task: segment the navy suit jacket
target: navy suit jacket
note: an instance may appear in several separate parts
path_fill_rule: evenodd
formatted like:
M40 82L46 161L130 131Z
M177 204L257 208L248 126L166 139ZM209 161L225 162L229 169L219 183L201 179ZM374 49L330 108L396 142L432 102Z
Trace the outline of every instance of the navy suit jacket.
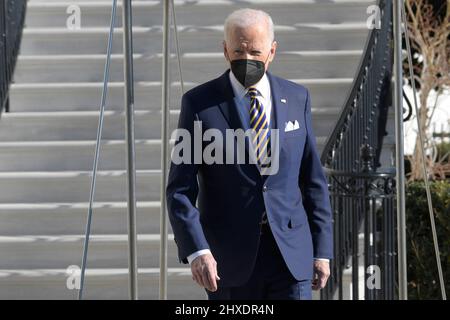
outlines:
M256 164L247 162L243 164L220 164L192 163L171 164L168 178L167 193L168 212L178 250L180 262L187 263L187 256L201 249L210 249L217 262L218 274L221 278L218 285L223 287L243 285L249 278L255 263L258 249L262 214L266 211L272 232L288 268L297 280L313 279L313 258L333 258L332 218L327 183L316 148L316 142L311 123L310 95L305 87L267 73L271 89L274 127L279 129L279 171L273 175L261 175ZM228 73L229 69L219 77L196 87L183 94L178 127L185 129L193 135L195 120L202 121L202 131L213 128L222 131L224 138L226 129L245 129L249 126L244 124L237 109ZM299 122L300 129L284 132L286 121ZM224 142L223 151L225 155L230 144L236 152L237 144L235 139ZM190 155L193 159L194 146Z

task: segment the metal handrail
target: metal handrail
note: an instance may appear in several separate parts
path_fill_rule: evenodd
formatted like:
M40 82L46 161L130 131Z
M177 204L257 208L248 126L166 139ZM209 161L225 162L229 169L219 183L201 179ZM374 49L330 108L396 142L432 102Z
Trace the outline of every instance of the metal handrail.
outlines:
M361 172L341 171L328 168L324 168L324 171L327 175L332 176L343 176L348 177L361 178L390 177L395 176L395 168L382 170L383 171L371 172Z
M13 72L15 67L22 36L22 32L24 24L26 8L26 0L3 0L0 4L0 114L4 109L7 113L9 110L9 89L12 79Z
M395 168L377 173L387 118L388 107L391 103L390 94L393 62L392 57L392 1L378 0L381 25L370 32L366 41L364 51L355 75L353 85L349 91L339 118L327 140L321 155L321 161L328 179L333 212L335 255L331 267L331 276L326 287L321 293L321 299L331 299L336 298L343 299L343 279L344 269L351 267L351 298L359 299L359 270L361 255L359 251L359 236L362 231L364 238L364 264L366 268L376 263L383 267L383 290L364 290L366 299L392 299L395 294L395 226L393 205L395 196Z
M129 296L131 300L138 300L138 291L137 246L136 217L136 203L135 186L136 182L134 134L134 97L133 74L133 53L132 30L132 7L131 0L122 0L123 36L124 72L124 91L126 115L127 169L127 189L128 227L128 240L129 248L128 252L129 280ZM114 31L117 4L117 0L113 0L108 38L107 51L104 72L99 121L98 125L92 177L90 191L88 214L86 228L82 259L80 287L78 294L78 299L82 299L83 295L85 272L87 261L87 257L93 210L93 205L96 182L96 178L104 118L104 111L106 103Z
M97 132L95 153L94 156L93 171L90 188L89 204L83 249L80 278L80 287L78 293L78 298L80 301L83 297L85 273L89 244L93 211L93 204L95 192L98 163L100 152L100 145L103 128L104 118L104 111L106 103L111 58L112 44L113 38L117 4L117 0L113 0L111 12L110 28L109 29L107 49L106 59L104 69L103 83L100 107L100 112Z
M353 106L355 99L357 99L358 95L361 91L361 85L366 74L366 70L373 60L374 59L382 59L385 57L373 57L373 50L377 43L378 36L383 28L390 28L392 23L392 19L389 14L387 15L383 15L384 18L381 24L381 29L372 29L366 41L362 57L356 70L356 74L354 78L353 84L348 94L343 107L340 113L340 116L333 127L334 129L327 139L321 155L321 161L324 166L328 167L330 166L330 162L333 158L333 150L341 140L339 137L344 129L347 125L349 115L353 110ZM378 5L381 10L386 9L386 5L389 9L392 5L389 0L379 0Z

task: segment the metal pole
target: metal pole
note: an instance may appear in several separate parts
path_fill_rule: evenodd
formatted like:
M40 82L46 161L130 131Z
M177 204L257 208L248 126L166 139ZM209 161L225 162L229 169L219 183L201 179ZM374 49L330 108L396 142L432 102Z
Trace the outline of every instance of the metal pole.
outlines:
M123 37L124 69L124 88L126 115L126 130L127 152L127 171L128 175L127 179L128 195L128 231L129 253L128 257L129 271L129 295L131 300L138 300L138 295L136 242L137 244L136 227L136 206L135 183L136 179L135 158L135 153L134 118L134 107L133 64L132 22L132 0L123 0L122 5Z
M168 230L167 226L166 189L167 179L166 175L168 164L168 136L169 98L169 38L170 0L164 0L163 9L163 48L162 71L162 115L161 138L161 205L160 232L160 272L159 297L162 301L167 299L167 240Z
M395 72L394 91L395 121L396 153L396 175L397 207L397 225L398 255L398 268L399 300L407 300L407 270L406 247L406 229L405 206L405 186L404 153L403 115L402 99L402 87L403 83L402 74L402 44L401 7L403 4L403 0L395 0L393 9L394 37L394 45L395 49L394 58L394 74Z
M102 138L102 134L104 119L104 111L106 102L110 69L111 53L112 49L113 33L115 22L117 4L117 0L113 0L108 41L105 65L104 70L103 83L101 101L99 120L96 139L95 156L94 154L93 170L90 189L89 203L88 212L82 258L80 280L80 287L78 293L78 298L80 301L83 297L84 284L89 244L93 211L93 204L95 193L98 163L100 152L100 143Z
M173 23L175 40L177 55L177 57L179 72L180 77L181 91L183 95L185 93L183 76L182 71L181 52L178 37L178 31L176 19L176 14L175 9L174 0L171 0L172 12Z
M424 135L419 119L419 114L415 81L413 73L413 68L412 61L410 44L407 25L406 14L403 6L402 11L403 19L405 26L405 35L408 59L410 77L411 79L411 84L413 91L415 111L417 116L416 118L418 127L418 136L420 141L421 147L421 152L422 168L427 198L428 208L430 219L435 254L442 297L443 300L447 300L446 295L445 285L441 261L436 229L435 221L433 211L434 213L432 202L430 187L429 183L429 179L426 167L426 160L424 148ZM427 106L423 106L424 108Z

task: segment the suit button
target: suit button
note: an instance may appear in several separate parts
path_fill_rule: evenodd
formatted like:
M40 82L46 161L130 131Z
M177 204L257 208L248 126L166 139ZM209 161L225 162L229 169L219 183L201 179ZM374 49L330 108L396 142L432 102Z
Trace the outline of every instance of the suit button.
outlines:
M262 192L266 192L268 189L266 185L264 185L262 190L264 191Z

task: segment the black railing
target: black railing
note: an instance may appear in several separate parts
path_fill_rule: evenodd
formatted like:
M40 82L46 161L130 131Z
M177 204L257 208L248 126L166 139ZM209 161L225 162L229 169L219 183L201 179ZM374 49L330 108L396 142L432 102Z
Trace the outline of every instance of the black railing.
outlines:
M373 29L370 33L354 82L340 116L323 150L321 160L328 178L334 223L334 259L331 266L331 276L327 286L321 293L321 299L342 299L347 298L358 299L362 297L360 287L364 287L364 299L393 299L395 295L396 275L395 198L395 167L379 171L381 153L391 99L390 88L393 63L392 48L392 1L381 0L377 3L380 10L380 28Z
M9 87L11 82L14 69L20 44L26 8L27 0L1 0L0 3L0 113L4 110L9 112Z

